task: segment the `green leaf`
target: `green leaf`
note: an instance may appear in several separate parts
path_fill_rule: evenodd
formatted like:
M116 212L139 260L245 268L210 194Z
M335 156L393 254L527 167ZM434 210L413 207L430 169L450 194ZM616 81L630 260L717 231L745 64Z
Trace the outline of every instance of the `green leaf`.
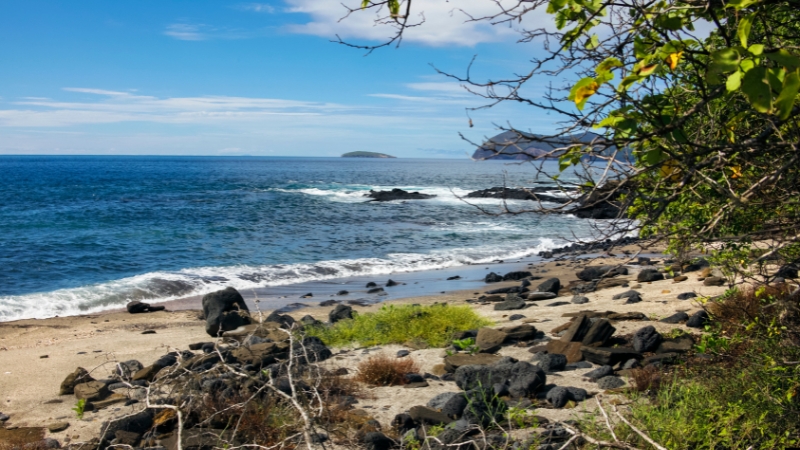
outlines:
M739 70L743 72L744 73L752 69L756 65L754 60L751 58L746 58L741 61L739 65Z
M664 155L662 150L658 149L654 149L644 153L643 158L647 164L652 165L658 164L664 159Z
M763 67L756 67L746 73L743 78L741 88L742 92L747 96L749 102L753 108L762 113L768 113L772 108L772 96L770 87L767 78L767 70Z
M563 172L565 170L571 166L572 166L572 159L571 155L567 154L563 155L559 158L559 171Z
M362 9L365 9L369 4L370 0L363 0L361 6Z
M644 78L635 74L631 74L624 78L620 83L618 87L618 91L621 92L626 91L632 84Z
M597 48L600 44L597 35L592 35L586 42L584 45L585 48L590 50L593 49Z
M548 5L547 12L547 13L551 14L560 11L566 5L567 1L568 0L551 0Z
M778 111L778 115L781 120L786 120L789 116L794 105L796 97L800 88L800 76L797 70L786 75L783 84L783 88L776 100L775 105Z
M729 92L735 91L740 88L743 74L739 70L729 75L726 82L726 87Z
M737 10L740 10L748 7L759 2L761 0L732 0L727 3L728 7L733 7Z
M711 53L712 62L711 67L713 71L726 72L736 70L741 59L739 52L736 48L725 48Z
M624 117L614 115L607 117L594 126L594 128L613 128L620 122L624 120Z
M607 58L598 65L595 70L598 75L602 75L604 73L608 72L612 69L616 67L623 67L622 62L618 58L612 57Z
M645 57L648 53L649 47L641 37L637 36L634 39L634 54L636 58L640 59Z
M740 40L742 47L747 47L747 43L750 33L752 25L753 20L755 16L755 13L745 16L740 19L737 31L737 34Z
M674 31L680 30L682 28L683 22L681 17L672 16L661 19L660 24L661 27L667 30Z
M790 70L795 68L800 67L800 58L791 54L785 49L781 49L776 52L765 53L764 56L773 61L790 69Z
M773 92L777 93L782 90L784 80L786 75L786 71L782 68L778 69L772 68L767 70L767 80Z
M561 30L565 26L568 19L567 16L566 11L559 11L556 15L555 21L557 29Z
M601 74L595 79L598 84L602 84L607 82L613 79L615 75L611 72L609 72L608 71Z
M762 54L765 46L762 44L754 44L749 47L748 46L748 51L752 54L756 56L758 56Z

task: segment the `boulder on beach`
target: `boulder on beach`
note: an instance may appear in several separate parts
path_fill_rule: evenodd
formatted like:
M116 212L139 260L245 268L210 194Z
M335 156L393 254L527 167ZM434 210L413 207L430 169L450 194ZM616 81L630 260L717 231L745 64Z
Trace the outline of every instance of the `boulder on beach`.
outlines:
M503 281L503 277L493 272L489 273L485 277L484 281L487 283L491 283Z
M154 306L148 303L137 301L132 301L127 304L126 308L129 313L134 314L152 312L161 311L165 310L165 306Z
M74 372L68 375L62 382L60 388L59 395L70 395L74 393L74 389L77 384L86 383L86 382L95 381L95 379L89 374L87 370L79 366Z
M521 298L512 294L505 301L498 303L494 305L494 309L499 311L504 310L515 310L522 309L526 307L525 301Z
M329 320L331 323L335 323L341 320L349 319L353 319L353 308L350 306L339 304L329 313Z
M203 313L206 320L206 332L211 336L216 337L220 332L234 330L240 326L250 324L249 310L240 293L234 287L229 287L223 290L210 293L205 295L202 300Z
M512 272L506 273L503 277L504 282L505 281L514 280L514 281L523 279L532 276L531 272L527 271L514 271Z
M665 276L656 269L642 269L637 276L637 281L641 283L642 282L649 282L663 280Z
M536 291L541 292L550 292L557 295L561 287L561 283L559 278L550 278L539 284Z
M508 356L491 365L471 365L459 367L455 372L455 380L458 387L465 391L493 386L497 383L508 385L509 394L513 397L531 397L544 387L546 383L546 374L540 367L523 361L518 361Z

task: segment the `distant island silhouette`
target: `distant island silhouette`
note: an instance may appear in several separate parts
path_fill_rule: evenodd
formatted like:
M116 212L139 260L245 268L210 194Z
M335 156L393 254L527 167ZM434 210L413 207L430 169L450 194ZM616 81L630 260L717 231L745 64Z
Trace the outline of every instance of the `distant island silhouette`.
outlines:
M386 154L373 152L361 151L356 151L352 152L349 152L342 155L342 157L355 158L395 158L397 157Z

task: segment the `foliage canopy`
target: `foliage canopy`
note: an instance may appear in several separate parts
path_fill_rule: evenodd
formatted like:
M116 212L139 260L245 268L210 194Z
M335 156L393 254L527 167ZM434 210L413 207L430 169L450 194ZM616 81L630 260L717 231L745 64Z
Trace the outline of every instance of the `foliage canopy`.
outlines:
M542 142L561 144L547 156L559 158L561 170L583 168L583 187L589 186L598 201L620 201L624 208L609 234L635 230L645 237L668 240L671 251L681 257L693 246L716 241L718 255L737 259L740 271L753 262L777 258L790 263L798 262L798 225L800 217L800 130L798 126L800 79L800 16L797 1L757 0L569 0L497 1L497 14L481 17L466 16L466 20L521 27L521 42L542 43L547 55L532 59L529 72L499 80L477 81L469 75L444 74L461 82L465 88L486 100L485 109L506 101L522 103L560 116L563 120L557 133L539 138ZM376 46L349 45L370 50L401 41L404 33L423 19L413 22L413 0L366 0L351 12L377 11L376 22L396 27L394 37ZM562 79L562 86L551 87L543 97L526 97L526 86L544 79ZM553 17L553 26L542 29L525 29L525 17L545 10ZM558 137L591 130L604 135L590 144L565 144ZM758 240L761 251L744 252L740 249Z

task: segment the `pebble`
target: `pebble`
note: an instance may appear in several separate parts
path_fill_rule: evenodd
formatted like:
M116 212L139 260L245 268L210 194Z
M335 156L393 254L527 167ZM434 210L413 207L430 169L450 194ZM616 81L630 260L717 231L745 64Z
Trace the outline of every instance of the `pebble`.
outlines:
M52 423L47 426L48 430L52 433L55 433L66 430L70 425L68 422L54 422L56 423Z
M141 334L145 335L146 334L156 334L156 331L154 330L146 330L141 333Z
M399 350L396 355L399 359L400 358L410 355L410 351L406 350Z
M0 422L5 422L9 420L11 418L7 415L2 413L0 413Z

